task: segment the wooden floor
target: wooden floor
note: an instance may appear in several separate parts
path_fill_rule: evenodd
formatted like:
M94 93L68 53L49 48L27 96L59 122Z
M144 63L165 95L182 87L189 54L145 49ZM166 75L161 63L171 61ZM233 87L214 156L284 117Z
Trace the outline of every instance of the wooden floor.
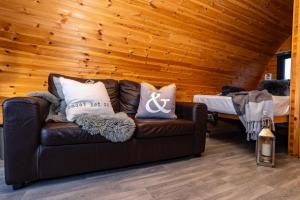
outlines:
M170 162L164 162L119 170L108 171L37 182L28 186L24 189L12 191L11 187L5 185L3 176L3 162L0 162L0 199L20 199L24 200L45 199L49 200L66 199L74 200L81 199L121 200L134 199L150 200L157 199L168 199L172 200L181 199L202 199L213 200L220 199L225 200L246 199L244 200L257 199L268 199L272 200L281 199L300 199L300 160L286 155L286 153L278 153L276 168L257 167L253 150L254 145L250 145L240 140L228 139L224 139L221 137L211 136L207 141L207 148L205 154L199 158L189 158L177 160Z

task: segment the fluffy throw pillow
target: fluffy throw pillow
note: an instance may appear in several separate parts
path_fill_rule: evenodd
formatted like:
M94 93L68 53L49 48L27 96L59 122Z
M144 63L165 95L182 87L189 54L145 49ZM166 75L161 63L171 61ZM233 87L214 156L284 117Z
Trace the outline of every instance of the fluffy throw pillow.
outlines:
M140 101L138 109L136 116L136 118L157 118L176 119L177 117L175 113L176 91L176 86L177 85L173 84L160 88L159 90L150 84L146 83L141 83L141 88Z
M72 80L61 77L60 76L59 80L61 84L62 90L65 100L67 104L66 113L68 121L73 121L76 116L80 114L90 114L104 116L108 116L114 114L114 113L106 88L102 82L90 83L82 83Z

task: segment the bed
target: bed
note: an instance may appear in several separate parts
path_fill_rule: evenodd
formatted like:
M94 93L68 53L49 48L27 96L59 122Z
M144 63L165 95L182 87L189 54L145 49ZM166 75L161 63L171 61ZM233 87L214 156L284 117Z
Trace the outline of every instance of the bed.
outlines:
M204 103L208 106L208 111L213 113L217 113L219 118L222 118L239 120L239 118L235 110L231 97L226 96L210 95L195 95L193 101L193 102L198 103ZM290 97L288 96L272 96L273 100L273 104L274 120L275 123L284 123L288 122L289 112L290 106Z

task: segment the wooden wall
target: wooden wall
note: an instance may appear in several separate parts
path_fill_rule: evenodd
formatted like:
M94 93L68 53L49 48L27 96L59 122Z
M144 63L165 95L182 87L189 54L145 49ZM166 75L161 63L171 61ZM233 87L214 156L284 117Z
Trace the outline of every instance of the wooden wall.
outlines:
M299 28L300 24L300 0L295 0L294 3L293 25L292 42L292 64L291 85L290 102L289 131L289 135L288 150L289 154L300 157L300 40L299 42L300 30Z
M264 80L264 75L267 73L271 73L273 79L277 79L277 55L275 54L291 51L291 37L290 35L279 48L269 61L267 65L263 74L262 75L261 80Z
M36 91L47 90L47 77L50 72L66 74L74 76L90 78L103 78L126 79L138 81L145 81L158 85L162 85L174 82L178 87L178 100L191 101L193 95L199 93L216 94L223 85L231 84L241 86L249 89L254 87L260 78L265 66L278 48L291 33L292 15L292 0L198 0L58 0L0 0L0 99L24 95L30 91Z

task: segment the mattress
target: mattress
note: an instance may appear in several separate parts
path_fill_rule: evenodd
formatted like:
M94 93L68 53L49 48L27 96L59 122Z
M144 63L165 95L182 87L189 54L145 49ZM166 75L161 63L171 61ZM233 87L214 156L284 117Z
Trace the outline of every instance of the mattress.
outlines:
M193 102L198 103L204 103L208 106L208 111L215 112L217 112L227 114L231 114L235 115L237 114L235 110L233 105L232 98L230 97L225 96L209 95L195 95L193 101ZM273 100L273 102L274 116L278 117L279 116L285 116L289 114L290 104L290 100L289 96L272 96Z

